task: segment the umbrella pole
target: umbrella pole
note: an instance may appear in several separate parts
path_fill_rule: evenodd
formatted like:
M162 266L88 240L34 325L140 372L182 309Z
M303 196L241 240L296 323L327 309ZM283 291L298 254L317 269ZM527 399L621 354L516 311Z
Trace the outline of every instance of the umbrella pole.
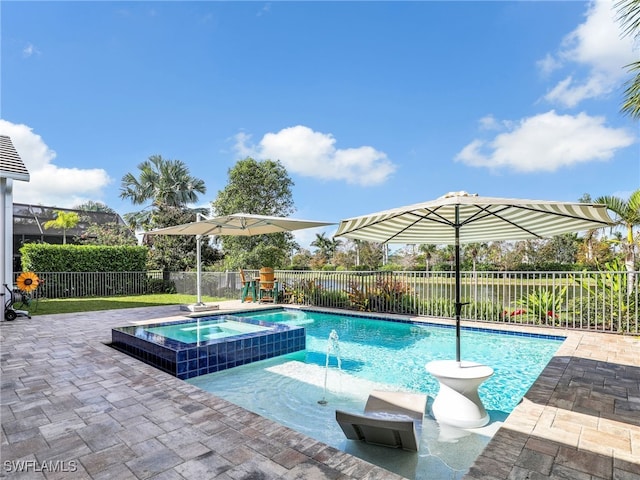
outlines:
M461 361L460 342L460 323L462 303L461 302L461 294L460 261L460 234L459 211L459 206L455 205L455 223L454 227L455 229L455 309L456 331L456 361L459 365Z
M196 305L203 305L201 298L201 238L201 234L196 236L197 260L196 258L197 264L197 298Z

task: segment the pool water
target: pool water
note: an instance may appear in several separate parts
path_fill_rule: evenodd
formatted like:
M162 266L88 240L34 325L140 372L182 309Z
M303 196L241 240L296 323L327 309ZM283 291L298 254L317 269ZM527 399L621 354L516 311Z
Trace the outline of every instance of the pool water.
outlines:
M463 360L486 364L494 368L494 375L479 387L479 394L491 418L489 425L479 429L459 429L439 425L426 413L423 425L420 450L417 454L347 440L335 420L335 409L361 413L370 390L397 390L428 394L430 406L439 388L437 380L426 372L425 364L431 360L450 359L455 356L455 329L431 324L395 322L353 316L290 309L236 314L270 322L304 326L306 330L306 350L217 373L193 378L189 382L214 394L321 441L411 479L437 479L462 478L497 429L521 399L562 343L563 337L510 335L477 329L462 329L461 350ZM328 339L333 329L339 336L337 344L332 344ZM326 400L326 405L319 404L318 400ZM329 369L324 368L328 357Z
M145 328L147 332L158 335L185 343L197 343L209 340L224 338L233 336L270 330L269 327L225 319L214 319L216 320L199 321L186 324L166 325L155 327Z

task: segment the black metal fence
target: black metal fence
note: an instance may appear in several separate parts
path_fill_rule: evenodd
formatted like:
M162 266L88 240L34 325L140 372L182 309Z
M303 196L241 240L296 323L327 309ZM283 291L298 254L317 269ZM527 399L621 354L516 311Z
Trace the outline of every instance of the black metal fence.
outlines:
M639 310L640 299L639 272L608 272L461 272L462 315L464 319L470 320L581 329L636 334L640 333ZM364 311L454 318L454 274L450 272L432 272L276 271L281 302ZM179 294L197 295L197 272L172 272L163 279L162 272L114 272L104 273L40 272L42 282L35 293L41 298L54 298L146 294L168 284ZM201 295L229 299L239 299L242 287L239 272L201 272ZM247 276L256 276L258 271L245 271Z

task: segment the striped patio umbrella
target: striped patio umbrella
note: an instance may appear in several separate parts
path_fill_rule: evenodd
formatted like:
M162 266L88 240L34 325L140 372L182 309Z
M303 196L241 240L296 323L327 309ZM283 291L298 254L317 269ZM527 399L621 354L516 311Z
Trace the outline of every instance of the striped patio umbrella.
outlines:
M382 243L409 244L446 244L455 245L455 307L456 329L456 361L460 363L460 317L462 305L460 298L460 244L482 242L490 240L522 240L549 237L565 233L601 228L613 224L605 205L503 198L484 197L464 192L452 192L434 200L342 220L335 235L349 238Z

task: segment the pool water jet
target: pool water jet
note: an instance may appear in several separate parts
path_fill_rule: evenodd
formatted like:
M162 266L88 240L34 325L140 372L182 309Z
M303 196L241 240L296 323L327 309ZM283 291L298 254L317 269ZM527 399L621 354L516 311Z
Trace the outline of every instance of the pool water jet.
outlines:
M328 374L329 368L329 360L332 349L337 360L338 370L341 371L341 357L340 352L339 337L336 330L332 329L329 336L328 340L326 357L325 366L324 387L323 392L323 398L316 403L321 405L325 405L328 403L326 399L327 381Z

